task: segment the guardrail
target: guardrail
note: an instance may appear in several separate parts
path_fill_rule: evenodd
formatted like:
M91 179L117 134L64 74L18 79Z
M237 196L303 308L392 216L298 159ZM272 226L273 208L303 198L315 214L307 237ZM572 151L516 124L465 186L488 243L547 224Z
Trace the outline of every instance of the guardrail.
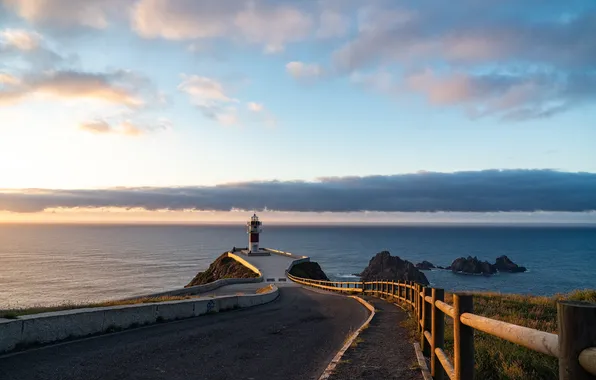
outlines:
M360 282L324 281L301 278L288 274L288 278L297 283L333 291L352 293L368 293L379 296L387 296L398 300L410 309L418 322L417 327L420 334L420 342L424 355L430 358L431 374L435 380L442 380L446 378L453 380L474 380L474 331L478 330L521 346L559 359L559 380L596 380L596 305L583 302L560 301L557 305L559 335L553 334L473 314L473 295L465 293L453 293L453 305L444 303L444 289L427 287L411 281L382 281ZM452 359L444 350L444 341L445 315L453 319L454 354Z

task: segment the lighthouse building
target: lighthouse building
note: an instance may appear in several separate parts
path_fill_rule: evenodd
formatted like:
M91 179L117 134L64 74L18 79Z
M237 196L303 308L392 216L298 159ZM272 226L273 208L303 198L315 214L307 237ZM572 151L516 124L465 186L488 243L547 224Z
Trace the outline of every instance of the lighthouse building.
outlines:
M247 231L249 238L249 254L259 254L259 236L262 229L262 223L255 213L251 218L251 219L247 224Z

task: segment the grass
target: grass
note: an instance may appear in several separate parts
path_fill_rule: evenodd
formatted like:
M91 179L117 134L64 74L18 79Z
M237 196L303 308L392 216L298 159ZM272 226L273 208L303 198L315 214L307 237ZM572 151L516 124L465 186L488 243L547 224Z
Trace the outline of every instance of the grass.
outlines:
M357 347L359 344L364 342L364 339L359 336L352 342L352 343L350 347L353 348Z
M262 287L256 290L256 294L260 294L267 293L273 290L273 285L269 285Z
M4 310L0 310L0 318L11 319L18 319L20 316L59 311L88 308L115 306L153 303L182 300L195 299L200 298L201 295L187 295L183 296L170 296L148 297L144 297L128 300L118 300L90 303L70 303L53 306L42 306L26 308L17 308ZM272 290L272 285L269 285L256 290L256 294L266 293ZM244 293L237 293L237 295L244 295ZM215 298L215 295L211 295L211 298Z
M541 354L482 332L475 331L475 346L476 378L487 380L515 380L538 379L543 380L558 379L558 360L549 356ZM474 314L480 315L494 319L547 332L557 333L557 320L556 301L561 300L570 300L596 303L596 290L580 290L567 294L559 294L553 297L530 296L494 293L474 293ZM453 358L453 320L446 316L445 339L445 351ZM411 331L413 340L419 339L416 329L416 318L408 318L402 325ZM452 295L447 293L445 302L452 304Z
M49 312L69 310L85 308L105 307L112 306L142 304L182 300L197 298L200 298L198 296L162 296L158 297L144 297L128 300L118 300L90 303L75 303L44 307L19 308L6 310L0 310L0 318L12 319L16 319L20 316L43 313Z

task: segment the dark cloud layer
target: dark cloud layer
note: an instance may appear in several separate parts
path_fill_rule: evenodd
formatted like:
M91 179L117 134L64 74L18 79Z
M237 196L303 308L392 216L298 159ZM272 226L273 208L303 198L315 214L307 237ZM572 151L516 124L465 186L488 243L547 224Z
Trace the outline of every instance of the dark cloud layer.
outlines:
M18 192L0 192L0 209L15 212L36 212L55 207L115 207L180 210L190 209L227 211L232 209L259 210L333 212L370 211L433 212L437 211L452 212L561 211L576 212L596 210L596 173L570 173L547 170L487 170L472 172L440 173L424 173L384 176L324 178L314 182L290 181L251 182L205 187L141 188L120 188L100 190L25 190Z

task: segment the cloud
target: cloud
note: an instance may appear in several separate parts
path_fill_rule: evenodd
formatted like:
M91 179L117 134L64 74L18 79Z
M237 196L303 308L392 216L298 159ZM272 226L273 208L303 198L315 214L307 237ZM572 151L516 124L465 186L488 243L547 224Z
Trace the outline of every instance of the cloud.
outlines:
M335 11L326 9L320 13L319 18L319 27L315 35L319 38L337 38L345 36L348 32L350 27L350 20L347 16Z
M264 108L263 104L253 102L249 102L247 105L248 110L252 111L253 112L261 112L265 109Z
M106 73L91 73L75 71L57 71L38 75L33 75L23 78L4 89L0 89L0 103L16 103L34 96L47 96L52 98L97 100L112 104L135 108L144 105L145 101L140 93L147 82L144 78L134 73L126 71L117 71Z
M91 121L82 123L79 125L79 129L88 132L96 134L103 134L112 133L113 131L112 127L106 122L102 120L97 121Z
M106 135L110 134L115 135L122 135L135 137L143 135L147 133L162 131L170 128L172 123L165 119L161 119L156 123L150 124L152 123L140 124L127 120L122 121L118 123L111 124L104 120L96 120L84 122L79 125L80 130L91 133L101 135Z
M342 68L358 69L376 62L411 64L442 62L449 64L508 63L512 61L560 66L591 67L596 57L596 42L592 37L596 32L596 6L579 2L561 3L554 0L541 1L531 0L522 4L513 0L479 2L472 0L461 0L448 7L437 6L435 1L405 1L390 7L369 7L360 12L359 35L334 53L336 64ZM542 5L540 14L535 17L526 17L521 8L531 9L537 5ZM572 12L573 16L563 19L562 15Z
M257 123L267 125L265 126L274 127L277 122L275 117L262 103L250 102L247 105L248 112L249 110L252 115L252 120Z
M113 207L180 210L207 210L228 211L233 209L314 212L347 212L370 211L395 212L511 212L558 211L579 212L596 210L596 173L572 173L547 170L487 170L474 172L438 173L427 172L387 176L321 178L315 182L291 181L249 182L206 187L140 188L125 188L94 190L28 190L0 192L0 210L16 212L36 212L51 208L96 207Z
M188 95L192 103L195 104L205 117L217 121L223 125L233 125L238 123L237 108L233 105L240 101L229 96L226 91L222 83L212 78L195 75L182 75L182 81L177 88Z
M298 8L291 2L266 1L262 0L252 1L230 1L208 0L203 1L187 0L170 1L166 0L140 0L134 7L132 14L132 24L134 29L140 35L147 38L162 38L174 40L191 40L223 37L235 39L250 43L263 45L266 52L275 52L283 50L286 43L300 41L307 37L313 27L313 20L311 16Z
M40 47L40 44L42 39L41 35L36 32L26 31L28 30L11 29L7 29L0 32L0 37L7 48L8 47L23 51L27 51L34 50Z
M255 115L257 114L261 116L257 118L251 117L246 117L246 112L242 115L242 110L237 106L242 102L230 95L224 85L219 81L215 79L196 75L182 75L182 81L177 88L188 95L192 103L200 110L204 117L217 121L219 124L228 126L240 124L242 119L252 120L258 122L263 122L269 125L275 125L275 119L262 103L251 102L246 103L246 110Z
M32 71L41 71L51 69L62 63L75 60L76 56L65 57L58 53L48 46L48 44L44 37L36 31L24 29L5 29L0 31L0 57L4 62L17 63L24 63L31 68Z
M129 6L133 2L130 0L78 0L74 1L70 0L0 0L7 8L11 9L21 17L26 20L32 23L57 28L69 28L81 26L97 29L105 29L109 24L109 16L116 13Z
M321 66L317 64L309 64L298 61L293 61L286 64L286 70L290 75L296 79L311 79L321 77L324 73L324 72Z
M194 75L190 76L183 75L183 81L179 84L178 89L188 94L196 104L205 104L213 102L222 102L226 103L231 102L237 102L237 100L232 98L225 94L224 86L219 82L211 78Z
M439 105L465 105L471 117L481 117L491 115L495 115L507 120L522 120L548 117L566 110L572 105L577 105L590 100L596 100L596 74L583 75L579 74L565 74L548 72L519 75L492 73L474 75L460 72L454 72L446 74L438 74L430 70L406 76L406 87L410 90L423 94L431 103Z
M15 86L19 85L20 81L20 79L10 74L0 72L0 85Z
M530 0L521 3L513 0L479 2L475 0L462 0L444 7L431 0L406 0L398 3L379 1L357 9L358 34L331 54L333 70L351 75L355 72L386 71L402 77L394 81L398 87L371 83L368 87L392 94L412 92L423 94L431 104L446 106L463 106L471 117L492 116L516 120L549 117L594 100L594 93L582 81L593 83L595 75L593 68L596 59L596 16L596 4L580 0L567 2ZM539 8L541 12L527 12Z

